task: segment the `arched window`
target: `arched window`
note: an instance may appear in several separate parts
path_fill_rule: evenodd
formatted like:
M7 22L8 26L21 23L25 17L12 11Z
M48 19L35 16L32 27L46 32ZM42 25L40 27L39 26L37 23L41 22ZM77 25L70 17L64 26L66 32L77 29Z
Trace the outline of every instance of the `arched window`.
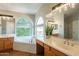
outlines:
M22 42L27 42L27 40L29 44L29 40L32 39L33 33L33 29L32 25L33 27L32 21L28 18L24 17L20 17L20 18L16 20L16 40Z
M40 18L36 21L36 35L37 39L44 39L44 21L42 17L38 17Z

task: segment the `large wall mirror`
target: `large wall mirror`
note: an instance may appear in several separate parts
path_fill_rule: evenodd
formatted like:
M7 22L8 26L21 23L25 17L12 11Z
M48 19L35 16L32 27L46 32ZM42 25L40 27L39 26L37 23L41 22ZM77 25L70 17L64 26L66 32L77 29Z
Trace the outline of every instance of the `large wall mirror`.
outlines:
M79 41L79 4L75 4L74 7L75 8L68 8L68 10L64 12L64 38L69 39L70 39L74 40Z
M58 25L55 26L58 26L56 31L53 31L52 34L54 33L58 34L58 36L63 38L72 40L79 41L79 4L77 3L73 4L72 3L68 4L62 4L54 9L55 10L52 10L51 14L50 12L51 17L53 17L52 21L53 20L55 21L53 23Z
M11 35L15 34L15 18L14 20L13 16L4 15L0 15L0 35Z

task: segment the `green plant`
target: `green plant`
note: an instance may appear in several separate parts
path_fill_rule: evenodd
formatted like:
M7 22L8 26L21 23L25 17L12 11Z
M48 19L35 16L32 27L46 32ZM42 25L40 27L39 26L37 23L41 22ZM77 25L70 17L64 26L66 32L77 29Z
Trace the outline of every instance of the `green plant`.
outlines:
M49 27L47 24L46 31L46 35L52 35L52 32L54 28L54 26L52 27L53 26Z

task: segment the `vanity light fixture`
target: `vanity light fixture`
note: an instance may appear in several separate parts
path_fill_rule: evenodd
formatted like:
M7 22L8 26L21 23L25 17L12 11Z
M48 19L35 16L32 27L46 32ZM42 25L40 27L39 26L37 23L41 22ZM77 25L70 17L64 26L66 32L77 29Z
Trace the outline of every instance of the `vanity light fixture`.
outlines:
M62 11L66 11L70 8L75 8L75 3L60 3L58 4L53 7L51 12L47 15L45 16L48 18L49 18L53 17L53 13L54 15L56 11L59 11L60 14Z
M60 3L58 4L52 8L53 12L57 11L57 9L60 13L62 10L67 11L68 9L69 8L75 8L75 3Z

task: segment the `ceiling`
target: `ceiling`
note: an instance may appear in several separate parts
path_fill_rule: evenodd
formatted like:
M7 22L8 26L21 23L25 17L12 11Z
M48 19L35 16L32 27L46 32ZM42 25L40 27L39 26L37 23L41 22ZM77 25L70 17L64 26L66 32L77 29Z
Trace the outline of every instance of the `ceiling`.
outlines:
M43 4L41 3L0 3L0 9L5 10L13 11L23 13L31 14L35 14Z

